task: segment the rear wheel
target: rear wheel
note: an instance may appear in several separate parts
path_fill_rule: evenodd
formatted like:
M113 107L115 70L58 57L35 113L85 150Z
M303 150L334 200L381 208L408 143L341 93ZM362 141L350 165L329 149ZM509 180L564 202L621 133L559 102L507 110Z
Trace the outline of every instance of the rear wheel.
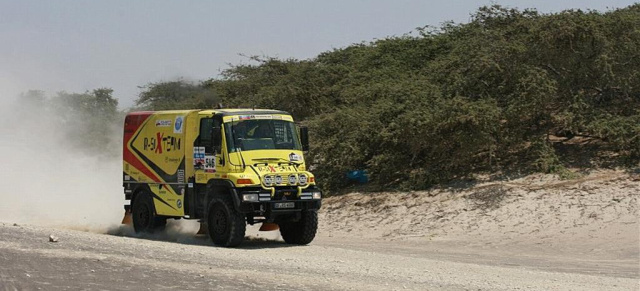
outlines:
M214 199L209 205L207 220L208 232L214 244L225 247L234 247L240 245L244 238L246 230L246 224L245 217L236 211L230 198L228 197Z
M166 223L166 218L157 216L155 210L151 196L146 192L140 192L135 199L132 212L134 229L136 233L152 233L164 230Z
M300 220L296 222L285 222L279 223L280 228L280 232L282 236L286 243L291 244L305 245L310 243L315 237L317 230L318 219L316 211L302 211Z

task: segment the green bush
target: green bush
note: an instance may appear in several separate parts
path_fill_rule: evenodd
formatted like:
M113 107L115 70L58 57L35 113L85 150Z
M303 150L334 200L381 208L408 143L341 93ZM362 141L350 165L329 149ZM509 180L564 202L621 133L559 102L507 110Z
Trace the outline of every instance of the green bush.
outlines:
M304 60L252 57L249 63L231 66L218 78L207 80L195 85L169 82L149 84L140 95L139 104L148 108L178 108L210 106L212 99L233 107L265 107L290 111L297 120L311 127L312 148L308 158L312 163L323 187L334 192L352 184L346 178L347 171L359 169L369 172L371 185L381 188L420 188L480 173L517 170L556 173L569 178L564 153L558 152L549 137L555 135L571 140L574 136L588 136L599 140L604 146L600 150L611 150L635 163L640 157L640 72L640 3L625 8L606 12L570 10L552 14L541 14L533 10L507 9L499 6L481 7L467 24L446 23L439 28L427 27L418 29L416 34L357 44L323 53L312 59Z

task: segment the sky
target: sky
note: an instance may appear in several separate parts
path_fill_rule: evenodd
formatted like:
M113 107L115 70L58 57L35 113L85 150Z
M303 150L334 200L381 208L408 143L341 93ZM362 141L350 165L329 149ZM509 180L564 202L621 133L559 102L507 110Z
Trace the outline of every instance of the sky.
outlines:
M267 1L163 1L159 0L119 1L61 1L0 0L0 98L11 98L31 89L43 90L50 94L61 91L82 92L102 87L112 88L121 108L132 106L140 91L139 87L152 82L175 80L179 78L196 81L217 77L230 64L246 63L251 55L303 59L312 58L322 52L340 48L353 44L406 34L426 25L437 26L446 21L461 23L468 22L472 13L479 7L493 4L521 8L535 8L542 13L557 12L570 8L591 9L603 11L630 6L634 1L567 0L563 1L531 0L497 1L443 0L419 1L415 0L363 1L334 0L296 1L275 0Z

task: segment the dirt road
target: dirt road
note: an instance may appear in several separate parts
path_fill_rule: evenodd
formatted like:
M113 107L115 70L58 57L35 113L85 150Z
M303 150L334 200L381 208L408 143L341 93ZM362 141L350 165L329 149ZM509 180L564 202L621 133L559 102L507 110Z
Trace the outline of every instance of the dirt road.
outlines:
M458 290L513 290L517 289L538 290L637 290L639 279L635 258L614 261L593 259L582 257L559 257L542 255L535 249L525 254L515 254L508 251L463 247L456 244L366 240L352 238L320 237L309 246L289 246L280 241L254 238L238 249L214 248L206 237L183 237L172 241L127 237L70 230L8 224L0 224L0 283L3 290L64 290L87 289L129 290L218 289L241 290ZM59 242L53 243L48 240L50 233L59 237Z
M320 216L319 234L310 246L290 246L283 243L277 232L257 232L256 228L250 228L247 241L238 249L216 248L206 236L194 237L198 224L193 222L171 223L165 233L150 237L135 237L130 228L116 225L108 229L85 228L72 224L48 226L45 220L14 224L11 218L24 219L33 216L7 215L0 218L0 290L130 290L217 289L240 290L603 290L640 290L640 174L621 171L604 171L567 181L543 175L525 177L521 179L406 193L357 193L325 199ZM49 234L59 237L59 242L49 242Z

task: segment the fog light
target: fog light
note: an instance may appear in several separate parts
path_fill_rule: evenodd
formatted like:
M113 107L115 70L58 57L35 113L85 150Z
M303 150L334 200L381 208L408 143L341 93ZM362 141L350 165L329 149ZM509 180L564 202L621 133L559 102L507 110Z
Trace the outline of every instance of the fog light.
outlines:
M273 182L274 178L271 176L265 176L264 178L264 182L265 186L270 187L273 185L274 181Z
M292 174L288 176L288 179L289 185L296 185L297 181L297 176L294 174Z
M321 192L313 192L312 197L314 199L321 199Z
M257 194L243 194L242 196L242 200L246 202L258 202L259 200L259 195Z
M300 174L298 178L298 180L299 184L303 186L307 184L307 178L308 178L306 174Z

